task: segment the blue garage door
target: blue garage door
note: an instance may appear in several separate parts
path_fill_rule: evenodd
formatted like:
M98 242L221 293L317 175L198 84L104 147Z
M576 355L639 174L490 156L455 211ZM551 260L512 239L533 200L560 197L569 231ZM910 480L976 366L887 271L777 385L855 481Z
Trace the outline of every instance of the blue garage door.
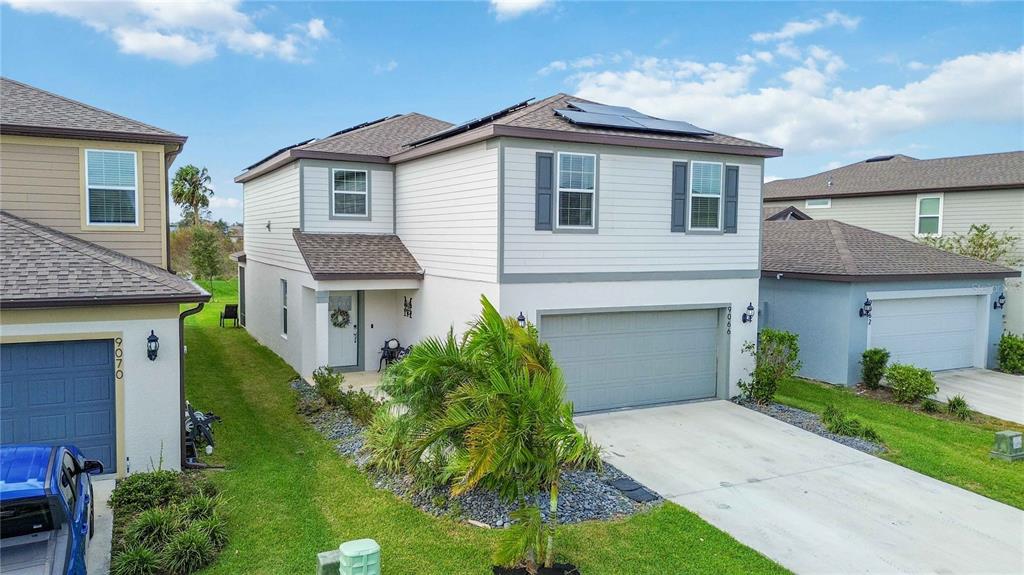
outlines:
M8 344L0 345L0 433L1 443L72 444L81 449L87 458L100 460L111 472L116 468L115 437L116 427L112 340L80 341Z

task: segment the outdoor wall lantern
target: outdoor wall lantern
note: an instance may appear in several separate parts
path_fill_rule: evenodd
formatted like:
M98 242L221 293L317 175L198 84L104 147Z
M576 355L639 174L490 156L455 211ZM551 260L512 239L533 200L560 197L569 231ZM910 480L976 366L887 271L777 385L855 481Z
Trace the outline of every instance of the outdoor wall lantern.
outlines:
M519 326L524 328L526 327L527 319L522 311L518 315L517 319Z
M872 301L869 299L865 299L864 303L859 311L859 316L864 317L871 318L872 306Z
M1006 301L1005 294L1001 293L997 299L993 303L993 309L1003 309Z
M156 360L158 354L159 344L159 338L155 334L153 330L151 330L151 334L147 338L147 355L149 360L154 361Z
M746 313L742 314L741 318L743 323L748 323L754 320L754 316L755 308L753 307L752 302L748 304L746 309Z

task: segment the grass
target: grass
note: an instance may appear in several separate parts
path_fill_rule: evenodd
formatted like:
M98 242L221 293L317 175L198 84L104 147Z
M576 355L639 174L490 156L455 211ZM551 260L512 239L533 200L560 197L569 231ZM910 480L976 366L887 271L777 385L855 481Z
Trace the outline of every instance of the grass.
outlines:
M196 407L220 414L225 421L215 428L217 447L211 461L225 464L228 470L209 473L229 502L229 544L206 574L313 572L316 553L336 547L345 540L370 536L381 544L387 574L490 574L490 556L499 532L469 526L451 519L432 517L388 492L375 489L365 475L343 459L295 413L295 398L287 384L295 372L272 352L254 341L244 329L219 328L216 321L224 303L233 303L233 281L214 283L215 300L203 312L187 319L187 394ZM683 573L786 573L785 569L728 536L681 507L668 503L654 510L625 520L569 525L559 531L558 551L562 558L577 563L585 575L613 575Z
M1024 509L1024 470L1018 465L990 458L995 432L1007 429L1024 430L1024 426L980 416L973 421L961 421L919 412L908 407L858 395L851 390L794 378L782 383L776 397L777 402L821 414L829 403L833 404L848 415L857 418L877 431L889 449L882 457L894 463L1018 508Z

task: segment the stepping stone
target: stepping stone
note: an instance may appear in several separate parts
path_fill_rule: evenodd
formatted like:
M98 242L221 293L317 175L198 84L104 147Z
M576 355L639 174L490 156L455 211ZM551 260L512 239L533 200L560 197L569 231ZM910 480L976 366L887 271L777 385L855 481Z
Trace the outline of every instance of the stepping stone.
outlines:
M609 485L623 492L641 489L643 486L631 479L627 478L622 478L609 482Z

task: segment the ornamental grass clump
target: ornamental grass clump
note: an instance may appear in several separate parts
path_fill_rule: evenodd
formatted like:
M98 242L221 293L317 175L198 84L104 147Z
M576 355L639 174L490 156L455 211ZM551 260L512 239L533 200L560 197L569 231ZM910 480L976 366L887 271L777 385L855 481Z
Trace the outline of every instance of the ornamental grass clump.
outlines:
M947 404L947 412L951 415L961 420L965 421L970 419L972 415L970 407L965 398L962 395L958 394L951 397L947 397L946 406Z

